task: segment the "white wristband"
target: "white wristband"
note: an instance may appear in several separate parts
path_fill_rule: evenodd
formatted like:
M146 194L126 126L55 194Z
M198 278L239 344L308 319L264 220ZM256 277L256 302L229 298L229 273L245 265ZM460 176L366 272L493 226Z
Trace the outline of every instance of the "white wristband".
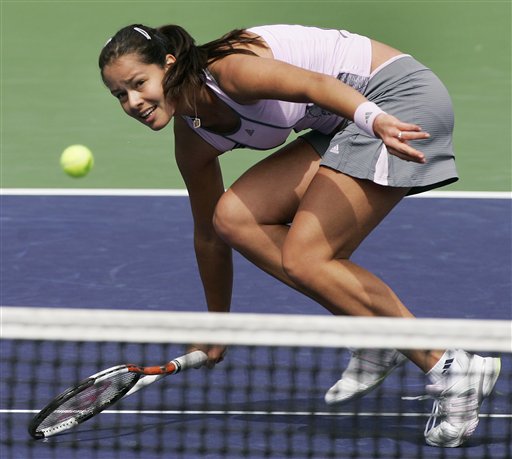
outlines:
M380 114L386 113L375 104L375 103L367 101L359 105L356 110L354 114L354 122L358 127L371 136L376 137L373 128L373 123L376 117Z

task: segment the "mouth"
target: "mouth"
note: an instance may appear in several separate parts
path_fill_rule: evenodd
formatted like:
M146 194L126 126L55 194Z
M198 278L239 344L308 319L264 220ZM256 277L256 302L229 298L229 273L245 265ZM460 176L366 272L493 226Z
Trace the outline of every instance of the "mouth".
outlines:
M153 106L141 112L139 112L139 117L143 119L144 121L148 121L148 120L152 114L153 114L157 107L155 106Z

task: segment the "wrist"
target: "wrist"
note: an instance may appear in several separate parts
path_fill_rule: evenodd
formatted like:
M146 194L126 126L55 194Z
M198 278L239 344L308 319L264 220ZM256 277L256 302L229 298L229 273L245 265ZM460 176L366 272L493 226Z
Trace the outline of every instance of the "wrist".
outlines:
M370 136L377 137L373 129L373 124L376 117L381 114L385 114L385 112L373 102L366 101L358 106L354 114L354 122L356 125L358 127Z

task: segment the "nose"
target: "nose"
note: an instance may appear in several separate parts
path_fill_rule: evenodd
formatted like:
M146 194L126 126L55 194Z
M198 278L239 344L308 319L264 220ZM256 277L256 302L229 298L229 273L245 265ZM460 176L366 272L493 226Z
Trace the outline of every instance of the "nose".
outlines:
M137 91L129 91L128 94L128 103L131 110L137 109L141 107L143 103L143 101L139 92Z

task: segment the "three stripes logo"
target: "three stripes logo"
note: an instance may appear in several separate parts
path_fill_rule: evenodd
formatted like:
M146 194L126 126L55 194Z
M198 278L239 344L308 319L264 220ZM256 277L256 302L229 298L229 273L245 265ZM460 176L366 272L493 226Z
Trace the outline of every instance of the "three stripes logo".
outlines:
M446 374L451 366L454 360L454 358L449 359L445 360L443 367L442 373L440 374Z
M365 112L365 117L364 115L365 120L365 124L368 124L368 122L372 114L371 110L370 112Z

